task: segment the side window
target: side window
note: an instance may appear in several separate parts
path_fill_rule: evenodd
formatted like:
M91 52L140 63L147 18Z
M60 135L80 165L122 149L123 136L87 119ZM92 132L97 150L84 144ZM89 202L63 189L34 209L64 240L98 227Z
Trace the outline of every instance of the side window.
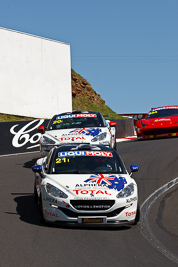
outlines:
M47 173L49 169L49 165L50 161L53 151L53 148L48 154L47 158L46 159L45 170Z

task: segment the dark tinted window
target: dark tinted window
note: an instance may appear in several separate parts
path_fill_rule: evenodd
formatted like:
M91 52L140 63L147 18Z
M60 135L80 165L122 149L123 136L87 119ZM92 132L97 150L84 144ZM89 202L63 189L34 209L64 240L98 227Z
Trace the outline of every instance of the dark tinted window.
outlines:
M88 128L99 127L103 127L105 126L101 116L98 114L71 114L69 115L59 115L52 119L49 125L48 130L66 129L81 128Z
M122 162L113 152L107 151L66 151L64 152L57 152L55 156L51 165L51 173L57 174L64 173L62 174L73 173L87 173L91 174L102 173L116 174L117 173L122 174L126 173L125 167L124 166Z
M146 119L154 118L163 117L178 116L178 109L170 109L164 108L166 109L162 109L154 110L150 111L148 115L147 114Z

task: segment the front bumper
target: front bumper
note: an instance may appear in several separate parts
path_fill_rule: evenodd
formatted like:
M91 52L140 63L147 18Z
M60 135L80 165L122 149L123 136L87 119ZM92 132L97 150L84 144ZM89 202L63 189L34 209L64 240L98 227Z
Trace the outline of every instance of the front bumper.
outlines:
M155 131L151 130L153 131L147 131L137 132L137 139L154 139L159 138L174 137L178 136L178 131L173 130L169 132L167 131Z
M93 226L91 227L100 226L113 226L133 224L135 220L137 211L137 197L135 193L132 197L125 198L117 200L113 200L113 205L108 209L103 208L95 210L76 209L72 206L70 201L66 199L59 201L55 198L51 197L44 192L44 195L42 199L43 205L43 217L46 222L61 225L82 226L80 227L87 226ZM101 204L101 201L98 201L99 205ZM85 202L85 200L82 201Z

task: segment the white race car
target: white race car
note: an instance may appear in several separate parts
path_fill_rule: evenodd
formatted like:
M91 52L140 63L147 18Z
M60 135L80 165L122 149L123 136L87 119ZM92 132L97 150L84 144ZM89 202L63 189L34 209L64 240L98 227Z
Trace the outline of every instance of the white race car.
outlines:
M54 148L49 152L47 157L40 158L32 168L35 174L34 193L35 198L39 205L41 217L47 223L68 224L82 226L107 226L135 224L139 221L139 216L137 185L135 181L127 171L120 157L115 149L106 147L101 145L93 145L81 144L77 145L66 145ZM140 169L135 165L130 165L131 173Z
M105 146L110 147L116 148L116 142L115 127L118 123L111 121L106 121L100 112L88 111L74 111L72 112L64 113L54 116L50 121L48 125L46 131L43 126L38 127L38 131L42 133L40 140L40 151L42 156L46 156L52 147L62 145L67 143L78 144L82 143L89 144L101 144Z

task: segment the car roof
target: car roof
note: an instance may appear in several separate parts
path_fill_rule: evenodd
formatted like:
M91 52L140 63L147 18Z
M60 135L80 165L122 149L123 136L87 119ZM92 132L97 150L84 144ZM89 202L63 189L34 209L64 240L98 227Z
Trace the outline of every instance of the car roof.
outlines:
M163 106L159 107L151 108L151 110L164 109L172 109L170 108L175 109L173 108L177 109L178 107L178 105L172 105L170 106Z
M55 149L57 152L64 151L72 151L81 150L81 151L83 150L88 151L86 150L97 151L95 150L100 151L111 151L109 152L113 151L113 148L110 148L102 145L98 145L84 144L65 144L67 145L63 145L55 148Z

